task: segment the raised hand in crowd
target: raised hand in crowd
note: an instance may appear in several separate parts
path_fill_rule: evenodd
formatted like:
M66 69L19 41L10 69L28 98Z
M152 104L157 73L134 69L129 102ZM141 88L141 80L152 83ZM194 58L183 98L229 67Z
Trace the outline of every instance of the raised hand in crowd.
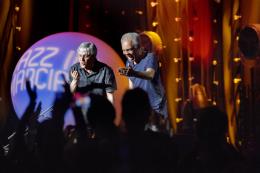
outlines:
M32 90L30 80L26 80L26 90L29 97L29 103L18 124L15 134L12 141L10 143L10 147L7 156L11 161L12 169L15 170L27 170L31 169L31 170L36 167L33 161L34 159L33 154L36 137L37 134L31 132L36 132L36 130L38 123L37 119L39 114L41 110L41 102L37 104L36 105L37 93L36 88L35 86Z

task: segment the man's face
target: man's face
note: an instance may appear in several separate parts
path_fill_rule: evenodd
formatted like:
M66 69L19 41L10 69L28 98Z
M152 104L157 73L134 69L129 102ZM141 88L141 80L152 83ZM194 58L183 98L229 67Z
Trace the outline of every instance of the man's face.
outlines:
M121 45L122 47L123 54L127 57L129 61L136 61L138 57L137 52L137 48L133 48L135 47L133 46L131 41L127 40L123 41Z
M77 53L77 55L81 68L87 69L91 69L93 66L93 65L95 58L94 56L89 54L86 50L87 49L79 49Z

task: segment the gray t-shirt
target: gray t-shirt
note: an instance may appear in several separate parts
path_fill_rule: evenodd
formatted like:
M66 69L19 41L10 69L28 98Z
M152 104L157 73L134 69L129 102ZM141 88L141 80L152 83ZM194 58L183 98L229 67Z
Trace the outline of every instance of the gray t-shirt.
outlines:
M96 61L93 68L93 73L89 74L82 68L81 68L79 63L77 63L71 66L69 74L73 71L75 70L79 73L80 77L79 82L76 89L77 92L86 93L92 93L106 96L106 92L114 92L117 88L117 86L115 76L113 70L107 65L99 61ZM69 78L71 83L72 77L70 74Z
M153 109L157 112L161 114L165 117L167 116L167 108L166 104L167 104L165 92L161 80L159 68L157 59L153 53L147 53L147 55L137 64L132 63L134 62L128 61L127 62L126 66L130 66L136 71L146 71L147 68L151 68L155 70L155 74L153 79L152 80L148 80L140 78L134 77L129 77L129 78L133 84L134 88L138 87L141 88L146 91L149 97L150 103Z

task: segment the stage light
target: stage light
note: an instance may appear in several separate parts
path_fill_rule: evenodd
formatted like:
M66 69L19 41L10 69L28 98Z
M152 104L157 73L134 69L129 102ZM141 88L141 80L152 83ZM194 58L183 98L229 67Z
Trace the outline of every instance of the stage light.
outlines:
M190 81L191 81L195 78L192 76L187 79Z
M179 123L183 121L183 118L176 118L176 123Z
M243 17L240 15L234 15L233 17L233 21L234 19L235 21L241 19Z
M139 15L143 15L143 11L139 10L134 11Z
M191 62L195 60L195 58L193 57L189 57L189 61Z
M157 21L153 21L152 24L153 28L154 27L158 26L159 23Z
M218 44L218 40L213 40L214 45L215 44Z
M227 143L229 143L230 145L231 141L231 140L229 136L227 136L226 139Z
M232 60L235 62L240 62L241 59L238 57L237 57Z
M217 60L213 60L212 63L212 65L216 66L218 64Z
M16 46L16 50L21 51L21 47L20 46Z
M151 51L155 53L156 55L161 56L162 54L163 48L163 44L161 38L156 32L152 31L144 31L139 35L141 35L141 39L145 47L145 50L146 48L149 52Z
M178 102L182 101L182 98L175 98L175 102Z
M260 39L260 24L249 24L243 28L239 33L239 35L238 46L241 52L244 56L243 57L247 59L253 60L254 59L260 55L259 41Z
M181 0L175 0L176 4L177 3Z
M217 19L213 19L213 23L217 23Z
M154 7L158 5L158 2L152 2L150 3L151 7Z
M175 78L176 83L180 82L182 80L179 76L179 78Z
M176 22L179 22L183 19L180 17L176 17L174 18Z
M213 84L218 86L219 84L219 82L215 80L214 79Z
M15 29L20 32L22 28L20 26L16 26Z
M182 60L180 59L182 58L174 58L174 62L177 63Z
M181 37L176 37L175 39L174 37L174 42L178 42L181 41Z
M190 38L188 38L190 42L193 42L194 41L194 37L190 36L188 37Z
M15 11L18 12L20 11L20 7L19 6L15 6Z
M237 84L238 83L242 81L242 79L240 78L234 78L233 81L233 83Z

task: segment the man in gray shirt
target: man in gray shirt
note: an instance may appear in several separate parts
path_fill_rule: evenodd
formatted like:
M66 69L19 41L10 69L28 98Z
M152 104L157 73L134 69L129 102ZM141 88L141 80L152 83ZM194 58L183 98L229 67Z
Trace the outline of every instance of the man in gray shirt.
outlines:
M79 61L79 62L71 66L70 71L70 89L72 93L77 92L92 93L106 96L111 103L113 103L113 94L117 87L115 76L113 70L107 65L97 60L96 56L97 54L97 49L94 43L88 42L84 42L79 45L79 46L77 50L77 57Z

